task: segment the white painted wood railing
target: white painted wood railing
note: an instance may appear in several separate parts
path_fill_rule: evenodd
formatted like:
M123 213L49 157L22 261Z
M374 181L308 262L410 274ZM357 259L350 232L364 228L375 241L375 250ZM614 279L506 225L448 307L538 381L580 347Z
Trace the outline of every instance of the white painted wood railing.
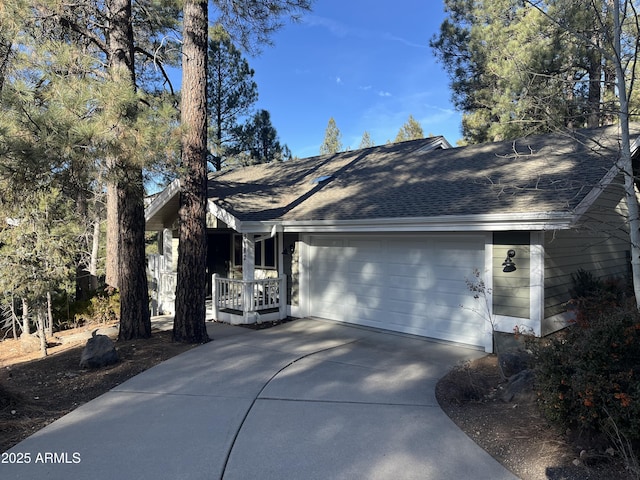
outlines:
M175 299L177 280L177 273L170 270L166 263L166 256L154 254L148 256L148 272L151 279L152 299L152 315L171 313L175 312Z
M266 310L279 310L281 319L286 316L286 276L248 281L225 278L214 274L212 284L212 296L214 312L214 318L218 319L220 311L225 310L235 311L243 317L244 323L252 323L250 318L251 314L259 313Z

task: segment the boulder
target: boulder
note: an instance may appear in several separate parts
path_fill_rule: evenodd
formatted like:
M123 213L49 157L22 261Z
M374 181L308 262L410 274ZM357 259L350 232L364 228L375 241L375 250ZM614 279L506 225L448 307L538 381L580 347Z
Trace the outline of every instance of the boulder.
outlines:
M537 397L534 388L535 374L533 370L529 369L520 372L510 377L501 397L503 401L508 403L511 402L525 404L536 403Z
M23 334L19 337L20 343L20 349L23 354L27 354L39 351L41 347L40 340L39 336L35 333L33 334Z
M98 368L119 362L119 358L113 342L107 335L96 335L95 330L92 337L87 342L81 356L80 365L81 368Z
M498 355L498 361L505 377L508 378L530 368L531 360L531 354L525 351L519 350L511 350L513 351L499 352Z

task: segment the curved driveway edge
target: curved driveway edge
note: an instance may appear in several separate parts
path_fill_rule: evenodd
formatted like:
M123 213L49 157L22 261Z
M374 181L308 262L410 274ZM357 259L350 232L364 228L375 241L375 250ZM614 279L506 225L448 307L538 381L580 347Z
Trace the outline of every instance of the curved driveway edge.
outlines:
M108 393L84 405L14 447L5 456L13 462L0 463L0 478L94 479L135 478L140 480L177 479L442 479L464 478L500 480L516 478L457 428L437 405L434 392L436 383L456 362L485 355L479 351L408 336L314 319L303 319L258 331L209 323L214 341L173 358L129 380ZM29 455L30 463L16 463L19 456Z

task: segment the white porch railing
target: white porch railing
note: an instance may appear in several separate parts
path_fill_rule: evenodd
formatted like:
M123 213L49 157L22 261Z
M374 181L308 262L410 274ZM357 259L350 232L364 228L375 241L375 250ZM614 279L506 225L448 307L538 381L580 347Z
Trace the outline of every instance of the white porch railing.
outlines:
M172 314L175 310L175 298L177 279L177 274L169 269L166 264L166 259L164 255L148 255L148 268L152 283L152 315L165 314Z
M235 324L244 323L252 323L284 319L286 315L286 276L248 281L226 278L213 274L212 289L213 319Z

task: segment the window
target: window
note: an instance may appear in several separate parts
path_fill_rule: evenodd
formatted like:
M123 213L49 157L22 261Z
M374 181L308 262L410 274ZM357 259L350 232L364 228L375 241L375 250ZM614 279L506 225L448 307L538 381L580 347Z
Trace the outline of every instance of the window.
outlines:
M255 255L254 260L255 264L255 268L268 269L276 269L276 238L269 238L255 243ZM233 258L235 266L242 266L242 235L234 235L233 250Z
M276 268L276 243L275 238L269 238L264 241L259 243L263 248L263 253L262 258L264 261L263 266L266 268ZM255 248L258 249L258 244Z

